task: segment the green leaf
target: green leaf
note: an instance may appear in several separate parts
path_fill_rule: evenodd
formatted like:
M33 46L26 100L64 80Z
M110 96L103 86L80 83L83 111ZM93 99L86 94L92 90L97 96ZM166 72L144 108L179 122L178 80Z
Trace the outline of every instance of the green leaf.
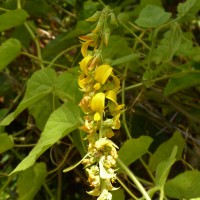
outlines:
M30 34L24 25L19 25L21 26L16 27L11 34L10 37L14 38L18 40L19 40L23 47L27 48L28 50L31 41L32 39Z
M146 153L147 153L149 147L153 140L150 137L146 136L142 136L136 139L130 139L125 142L118 152L119 158L125 165L129 165L130 164L139 158Z
M71 73L67 71L58 76L57 83L56 81L55 88L55 93L59 98L60 99L64 101L69 100L70 100L77 103L77 105L80 101L82 97L82 92L80 92L78 84L78 80L79 72L78 73L79 68L74 68L72 73L71 71Z
M0 16L0 32L14 27L20 25L24 23L28 16L27 12L25 10L21 9L17 9L15 10L9 11L1 15Z
M37 127L43 130L44 127L50 115L53 111L54 109L58 108L60 105L59 99L60 100L64 101L62 102L70 101L74 102L78 104L82 98L82 94L79 89L77 77L78 77L78 70L71 72L71 73L67 71L59 75L55 80L54 86L52 85L53 88L52 93L48 94L39 101L36 102L29 107L30 115L31 113L34 117ZM43 110L43 112L40 111Z
M0 71L4 68L10 63L19 55L20 55L21 49L21 44L17 39L11 38L7 40L1 44L0 49Z
M194 19L195 16L194 16L200 9L200 1L198 0L188 0L183 3L179 3L177 9L178 13L178 17L180 17L183 22Z
M177 160L181 159L182 153L185 143L185 142L181 134L177 131L176 131L171 138L167 141L161 144L156 150L150 158L149 162L149 166L152 171L155 171L158 165L163 161L167 160L170 156L170 155L173 150L174 146L177 146L178 148L177 154L176 157Z
M18 106L16 110L8 115L0 124L0 126L5 126L9 124L14 120L16 116L20 114L23 110L27 108L36 102L42 99L47 95L53 91L55 82L56 82L56 73L53 69L45 68L41 70L35 72L29 80L28 79L27 87L25 95L23 99Z
M139 54L133 53L116 59L112 62L112 66L118 65L129 62L138 58L139 58Z
M174 146L174 147L170 156L166 161L161 162L158 166L156 170L156 174L155 178L156 180L156 185L162 187L163 187L165 183L169 173L171 167L174 163L176 161L176 157L175 159L177 152L177 146Z
M32 116L33 115L36 125L40 130L43 130L46 123L51 113L61 105L59 102L58 98L57 98L53 95L52 94L48 94L39 101L36 102L29 107L29 112ZM42 109L42 113L41 111Z
M117 35L111 35L109 39L108 45L104 48L103 47L102 55L104 58L108 58L117 59L121 57L126 56L131 53L132 53L132 51L130 47L128 45L127 41L124 37ZM120 52L119 49L122 49Z
M26 158L16 167L12 173L12 174L16 172L24 170L32 166L40 155L43 153L50 147L61 139L72 131L76 129L80 126L80 119L79 121L80 115L80 108L75 104L68 102L67 102L53 112L47 122L43 132L42 131L41 136L35 147L34 147Z
M23 200L32 200L37 193L44 182L47 175L47 171L45 163L36 163L35 165L20 173L19 176L17 183L18 190L17 190L19 195L18 199Z
M46 17L48 12L48 15L52 15L53 10L52 8L52 4L45 0L44 1L38 0L28 0L30 1L25 1L24 4L24 8L31 16L32 17L38 17L42 16Z
M164 35L164 37L160 42L158 46L154 51L153 59L158 63L163 62L167 62L171 60L175 53L179 48L181 43L181 37L182 33L180 27L177 23L176 23L171 26L171 27Z
M181 174L180 174L165 184L165 194L171 198L180 199L188 199L200 197L200 172L198 171L187 171Z
M179 77L175 78L173 78L169 79L169 80L164 90L164 95L167 96L171 95L179 91L193 86L198 85L200 84L200 75L197 71L197 73L193 72L194 73L189 73Z
M66 0L66 2L73 6L76 6L76 0Z
M14 143L11 137L7 135L9 134L5 133L0 133L0 154L12 148L13 148L14 144Z
M171 16L171 13L167 12L166 12L161 8L157 6L151 5L147 5L140 13L138 19L136 19L135 23L139 26L146 28L154 28L159 26L163 24L168 21Z
M125 200L125 196L124 191L123 189L119 189L111 192L112 194L112 200Z

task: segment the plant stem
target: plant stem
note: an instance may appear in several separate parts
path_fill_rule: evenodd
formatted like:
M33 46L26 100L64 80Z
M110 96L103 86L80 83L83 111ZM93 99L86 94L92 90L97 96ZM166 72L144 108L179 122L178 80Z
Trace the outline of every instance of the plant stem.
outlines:
M17 0L17 8L20 9L21 9L21 0Z
M127 64L124 71L124 77L122 83L122 91L121 89L122 95L122 104L126 105L125 104L125 84L128 67L128 64ZM122 114L123 124L127 135L130 140L132 137L126 122L126 116L124 111Z
M139 37L127 26L122 22L120 22L124 28L130 32L142 45L143 43L143 46L150 50L151 48Z
M186 72L181 72L169 75L168 75L161 77L156 78L151 80L153 82L164 80L170 78L174 78L180 76L186 75L187 74L192 72L188 72L188 71ZM148 81L144 81L127 87L125 87L125 91L133 89L139 87L144 86L147 82L148 84ZM195 73L200 73L200 72L199 70L195 70Z
M162 186L160 189L160 195L159 200L163 200L164 198L164 188Z
M57 192L58 190L57 195L57 200L61 200L62 198L62 172L59 168L58 173L58 181Z
M24 148L29 147L33 147L37 144L15 144L14 147L17 147L20 148L18 147L22 148L20 147Z
M54 57L50 63L47 67L49 68L53 66L52 65L56 62L55 61L61 57L62 55L71 50L77 47L80 47L81 45L82 44L78 44L74 45L64 50Z
M1 195L1 194L6 187L8 186L12 179L12 178L13 177L9 176L5 183L0 189L0 197Z
M36 46L37 54L40 66L42 67L40 68L44 68L44 66L42 60L41 48L40 47L39 41L33 32L29 24L27 23L29 22L25 22L24 25L28 31L32 38Z
M66 160L69 155L69 154L73 148L75 146L71 145L73 146L70 146L68 150L65 154L64 158L62 160L60 164L59 162L59 165L55 168L52 170L48 172L48 175L53 173L57 171L65 164Z
M0 7L0 11L2 11L6 12L10 11L10 10Z
M33 55L26 52L21 52L21 54L22 54L36 60L45 64L50 64L51 62L43 60L41 60L36 56ZM55 67L56 66L64 69L69 68L65 66L60 64L54 63Z
M43 185L45 189L51 198L51 200L55 200L55 198L52 193L50 189L49 188L46 183L43 183Z
M135 176L125 164L118 158L117 157L117 162L120 166L126 173L135 184L146 200L151 200L151 199L146 191L142 185Z
M120 184L126 191L133 199L138 200L138 198L128 189L130 188L127 188L125 184L117 177L117 180Z

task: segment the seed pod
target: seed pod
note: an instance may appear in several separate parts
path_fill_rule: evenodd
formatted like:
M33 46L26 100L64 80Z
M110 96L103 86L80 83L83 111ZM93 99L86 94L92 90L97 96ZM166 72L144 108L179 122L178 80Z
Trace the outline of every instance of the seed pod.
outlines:
M101 14L101 11L96 11L96 13L92 16L85 20L87 21L94 22L98 20Z

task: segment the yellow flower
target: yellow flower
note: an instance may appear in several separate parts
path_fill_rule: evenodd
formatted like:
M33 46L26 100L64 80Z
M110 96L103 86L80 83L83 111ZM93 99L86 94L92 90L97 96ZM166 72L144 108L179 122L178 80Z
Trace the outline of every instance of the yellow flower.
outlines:
M100 173L99 173L101 178L104 179L111 179L115 177L117 175L113 172L114 173L107 173L109 172L105 169L104 164L105 160L105 156L102 156L99 162L99 169Z
M111 74L113 69L112 67L106 64L102 65L101 65L96 69L95 73L95 77L94 77L96 81L101 82L99 83L104 84L108 78Z
M116 149L117 148L118 150L118 146L113 142L109 139L105 138L103 138L99 139L99 140L95 142L95 146L97 150L98 150L102 149L106 147L110 147L112 149Z
M94 41L90 40L88 41L87 41L82 44L81 51L82 54L85 58L88 54L88 46Z
M91 57L93 56L89 55L85 57L84 57L80 63L79 62L81 70L84 74L88 74L88 65L89 61L93 58Z
M84 113L87 114L89 113L90 109L89 104L89 100L90 102L91 97L87 95L88 96L84 96L81 100L79 104L79 105Z
M98 121L102 118L103 110L104 112L105 102L105 94L103 93L98 93L94 95L91 101L91 105L90 106L92 110L93 111L95 112L94 116L94 120L97 121Z
M106 92L106 98L112 101L117 104L116 99L117 101L117 96L116 98L117 94L114 90L110 90Z

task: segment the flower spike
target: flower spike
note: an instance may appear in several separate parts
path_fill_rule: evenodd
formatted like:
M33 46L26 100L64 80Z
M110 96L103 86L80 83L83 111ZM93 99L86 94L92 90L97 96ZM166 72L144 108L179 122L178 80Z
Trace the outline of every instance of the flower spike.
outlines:
M121 113L124 106L117 103L117 97L120 87L120 81L114 73L112 66L111 66L103 61L103 57L101 53L104 46L108 44L110 33L109 23L113 23L114 15L108 7L105 7L102 11L98 11L91 17L87 19L87 21L96 22L96 27L91 32L84 36L79 37L82 43L81 52L84 58L79 62L81 74L79 76L78 82L80 89L84 94L82 99L79 104L82 110L86 115L84 125L80 128L87 133L88 145L88 157L83 160L88 177L89 184L93 189L87 193L93 196L98 196L97 200L111 200L112 198L110 191L118 189L112 186L116 179L116 160L118 156L117 151L118 147L109 138L114 137L114 130L119 129L121 125L120 118Z

